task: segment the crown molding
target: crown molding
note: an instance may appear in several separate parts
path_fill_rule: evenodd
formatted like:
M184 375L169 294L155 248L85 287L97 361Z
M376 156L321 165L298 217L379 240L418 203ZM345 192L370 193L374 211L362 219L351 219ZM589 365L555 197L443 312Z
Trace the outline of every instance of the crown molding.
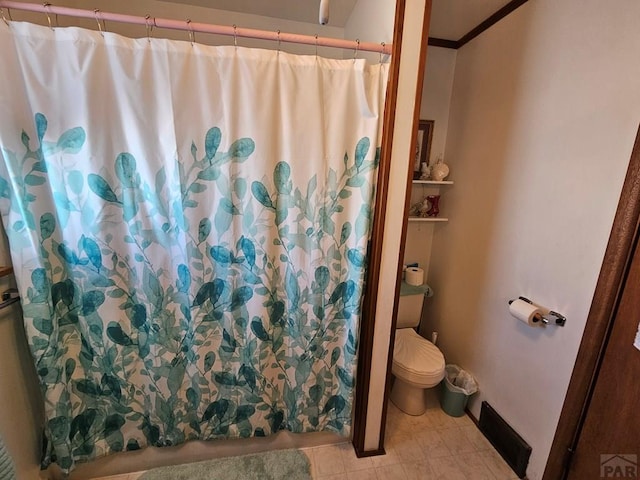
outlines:
M428 45L433 46L458 50L460 48L470 41L478 36L524 4L529 0L513 0L490 16L467 33L457 40L450 40L432 37L428 37Z

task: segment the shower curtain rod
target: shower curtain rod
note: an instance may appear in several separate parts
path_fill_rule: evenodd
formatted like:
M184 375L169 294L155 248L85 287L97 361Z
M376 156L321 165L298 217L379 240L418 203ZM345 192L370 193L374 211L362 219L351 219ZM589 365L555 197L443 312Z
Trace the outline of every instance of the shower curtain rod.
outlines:
M356 41L288 33L282 33L278 31L268 31L232 26L212 25L188 20L184 21L158 18L148 16L146 17L99 11L101 10L89 10L43 4L36 4L5 0L0 0L0 9L27 11L41 13L47 16L49 26L53 28L51 21L51 15L60 15L74 17L95 19L100 30L104 30L104 22L108 21L141 25L147 28L162 28L187 31L192 42L194 38L194 33L209 33L236 37L250 38L282 42L295 43L352 50L374 52L382 54L390 54L392 50L391 44ZM1 18L6 22L4 11Z

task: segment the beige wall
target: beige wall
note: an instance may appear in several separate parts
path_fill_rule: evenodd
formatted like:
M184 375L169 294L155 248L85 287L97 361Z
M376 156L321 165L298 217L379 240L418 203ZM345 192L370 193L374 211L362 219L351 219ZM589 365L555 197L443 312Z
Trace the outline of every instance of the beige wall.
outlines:
M423 85L423 93L420 111L420 119L434 120L434 129L430 159L434 164L440 154L448 162L445 153L445 149L456 60L456 50L429 46L427 54L427 60ZM410 222L408 227L404 258L404 264L417 263L428 273L432 249L432 238L434 229L446 228L445 224ZM426 186L422 184L412 185L411 201L412 205L421 201L425 195L439 194L443 195L441 203L441 216L447 217L447 194L453 187L449 186L437 187ZM456 180L453 176L446 180Z
M447 160L446 153L446 142L450 111L450 107L457 54L457 50L444 48L429 46L423 86L423 94L420 111L420 119L434 120L434 126L430 162L434 163L440 155Z
M385 42L388 46L392 43L395 14L396 1L382 0L358 0L348 20L345 25L344 36L348 39L359 39L377 43ZM375 53L363 52L358 53L358 58L365 58L371 62L376 62L380 61L380 55ZM353 56L354 52L345 52L345 59ZM388 61L388 57L383 60Z
M488 400L533 448L528 477L535 480L542 476L583 331L640 117L640 61L639 1L627 0L606 3L599 0L532 0L458 51L447 140L446 156L456 183L446 198L450 221L445 229L436 229L429 277L437 293L428 307L429 321L423 333L439 329L439 344L448 361L471 371L479 380L480 392L471 403L471 411L478 416L481 400ZM568 316L565 328L532 329L508 315L507 300L522 295Z
M154 0L60 0L53 3L57 6L66 6L92 10L96 8L106 11L142 16L148 14L154 17L173 19L191 19L199 22L243 27L310 35L316 35L337 38L344 38L344 28L327 26L234 12ZM146 38L146 28L143 26L106 22L106 30L135 38ZM195 39L198 43L217 45L233 45L233 37L205 34L196 34ZM78 26L97 30L97 22L93 19L77 19L59 16L59 26ZM15 20L26 20L47 26L47 17L43 14L28 13L12 10L12 15ZM315 46L281 43L282 51L300 54L315 54ZM238 46L275 49L277 42L238 38ZM188 32L163 29L153 33L154 36L178 40L189 41ZM326 57L343 58L343 50L319 47L318 54ZM29 0L17 0L26 3L34 3Z

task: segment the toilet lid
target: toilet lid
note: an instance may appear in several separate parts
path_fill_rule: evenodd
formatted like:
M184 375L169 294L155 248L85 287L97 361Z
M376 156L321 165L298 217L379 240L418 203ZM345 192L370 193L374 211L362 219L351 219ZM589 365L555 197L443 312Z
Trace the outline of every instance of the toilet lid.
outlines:
M411 383L428 386L434 386L444 378L445 364L444 356L436 346L422 337L411 328L397 330L396 333L392 372L406 381Z

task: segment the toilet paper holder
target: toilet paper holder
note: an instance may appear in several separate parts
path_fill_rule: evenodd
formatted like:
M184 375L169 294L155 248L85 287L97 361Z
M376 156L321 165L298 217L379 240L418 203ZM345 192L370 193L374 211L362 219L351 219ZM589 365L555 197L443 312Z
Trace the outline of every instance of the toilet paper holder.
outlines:
M540 321L543 326L550 325L548 324L559 326L565 326L566 322L566 317L559 313L551 310L547 310L549 311L541 316ZM519 299L530 304L534 304L532 301L525 297L519 295ZM515 300L509 300L509 305Z

